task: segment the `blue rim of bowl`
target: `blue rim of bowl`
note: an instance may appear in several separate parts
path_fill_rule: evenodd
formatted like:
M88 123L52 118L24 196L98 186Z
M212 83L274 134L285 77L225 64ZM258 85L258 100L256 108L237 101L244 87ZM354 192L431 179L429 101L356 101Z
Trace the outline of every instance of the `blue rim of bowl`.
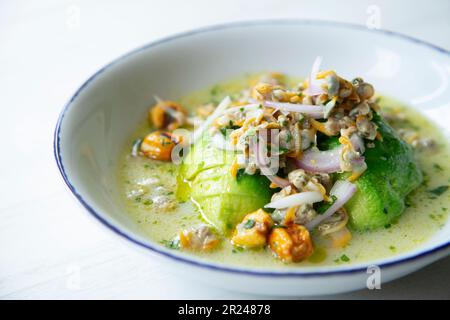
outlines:
M437 46L428 42L395 32L387 30L373 29L369 29L361 25L323 20L281 19L244 21L214 25L176 34L171 36L160 39L130 51L124 55L120 56L97 71L83 83L70 99L61 112L57 122L54 134L54 155L60 172L66 184L75 197L84 207L90 213L100 222L115 233L134 244L169 258L196 266L218 271L257 276L284 277L310 277L339 275L366 272L369 262L366 267L358 267L341 269L329 271L306 272L301 270L293 272L291 270L286 272L281 271L273 272L262 270L256 270L242 269L238 267L229 267L192 259L187 256L176 255L161 249L160 245L151 245L140 240L136 237L125 232L108 221L100 214L91 207L77 191L70 181L65 171L61 154L60 141L60 132L63 119L73 102L82 91L99 75L107 69L126 58L142 51L168 42L198 34L212 32L226 29L268 25L301 25L328 26L363 31L371 33L376 33L408 41L450 56L450 51ZM443 244L422 252L396 260L383 263L377 265L381 268L391 267L424 257L442 250L450 246L450 241Z

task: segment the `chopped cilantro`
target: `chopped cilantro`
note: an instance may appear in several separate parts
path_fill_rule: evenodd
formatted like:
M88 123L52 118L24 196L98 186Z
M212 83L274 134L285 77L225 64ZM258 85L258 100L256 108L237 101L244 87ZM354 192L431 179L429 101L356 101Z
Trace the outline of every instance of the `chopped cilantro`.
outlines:
M337 197L333 195L331 197L331 202L323 202L319 204L316 210L316 211L318 214L322 214L332 206L337 199Z
M288 131L287 130L286 138L286 142L289 143L292 139L292 134Z
M162 240L160 243L164 245L168 248L173 249L179 249L180 247L180 241L178 239L175 239L171 240Z
M344 262L349 262L350 260L350 259L347 255L343 254L342 256L341 254L340 260Z
M302 123L304 123L306 118L302 116L298 121L299 124L302 125L304 124Z
M443 185L438 187L437 187L433 189L429 190L429 192L437 196L439 196L441 195L449 189L449 186L447 185Z
M246 229L250 229L254 227L255 225L255 220L251 219L248 219L244 224L244 228Z
M405 200L405 206L408 207L413 207L414 205L411 200L411 199L407 197Z
M236 176L236 181L239 182L246 173L245 174L245 169L242 168L238 170Z
M214 86L210 91L210 93L212 96L216 96L219 92L219 90L220 90L218 86Z
M236 253L244 251L244 248L242 247L237 246L232 249L232 253Z
M283 147L280 146L279 149L280 152L284 154L284 153L288 153L290 150L290 149Z
M227 137L227 133L229 133L229 130L235 130L240 128L239 126L232 124L234 123L230 120L229 124L227 126L220 128L220 131L224 137Z

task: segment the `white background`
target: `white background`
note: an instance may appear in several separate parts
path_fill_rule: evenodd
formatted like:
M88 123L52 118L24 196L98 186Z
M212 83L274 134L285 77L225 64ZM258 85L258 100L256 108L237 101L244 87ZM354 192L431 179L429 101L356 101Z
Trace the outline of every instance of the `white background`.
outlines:
M374 4L380 11L381 27L405 33L450 49L450 1L296 1L232 0L220 1L204 0L116 1L46 0L25 2L1 0L0 6L0 136L2 140L0 165L0 298L148 298L256 298L250 296L186 282L165 272L159 264L116 241L111 234L86 214L73 200L57 171L52 152L53 129L62 106L82 82L100 67L125 52L155 39L181 31L207 25L240 20L289 17L334 20L365 24ZM382 286L382 290L374 291L364 290L331 298L450 298L450 257L407 277Z

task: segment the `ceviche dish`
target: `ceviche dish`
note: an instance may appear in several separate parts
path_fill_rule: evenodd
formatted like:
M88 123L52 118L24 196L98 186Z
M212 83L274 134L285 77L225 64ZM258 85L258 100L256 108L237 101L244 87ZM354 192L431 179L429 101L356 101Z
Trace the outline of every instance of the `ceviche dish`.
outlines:
M437 126L416 111L392 99L380 95L371 84L357 75L352 79L345 79L333 70L322 70L320 57L314 61L310 74L294 76L272 72L245 75L230 81L219 83L181 98L155 97L155 101L149 101L149 110L124 147L119 163L118 176L124 209L151 240L169 248L216 262L230 265L293 268L317 265L337 265L375 260L406 252L431 238L445 223L450 209L450 151L447 140Z

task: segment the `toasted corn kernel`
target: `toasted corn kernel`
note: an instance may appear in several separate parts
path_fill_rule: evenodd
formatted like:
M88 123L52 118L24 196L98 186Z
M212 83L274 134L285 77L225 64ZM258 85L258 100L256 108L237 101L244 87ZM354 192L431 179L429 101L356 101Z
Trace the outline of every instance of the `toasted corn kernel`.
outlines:
M171 101L160 101L150 109L149 114L149 119L152 124L158 129L163 129L174 130L185 123L187 113L185 109L179 104L175 102Z
M269 237L269 244L272 250L276 255L277 257L286 262L298 262L307 258L313 253L313 246L309 232L304 226L293 224L285 228L277 228L273 229Z
M257 248L262 247L266 245L267 237L271 227L273 226L273 221L269 214L260 209L255 212L249 214L245 216L241 223L237 226L233 236L231 240L233 244L239 246L249 248Z
M181 143L181 138L174 135L168 132L159 131L155 131L146 136L142 142L140 149L143 154L148 157L152 159L164 161L171 161L171 153L176 144Z

